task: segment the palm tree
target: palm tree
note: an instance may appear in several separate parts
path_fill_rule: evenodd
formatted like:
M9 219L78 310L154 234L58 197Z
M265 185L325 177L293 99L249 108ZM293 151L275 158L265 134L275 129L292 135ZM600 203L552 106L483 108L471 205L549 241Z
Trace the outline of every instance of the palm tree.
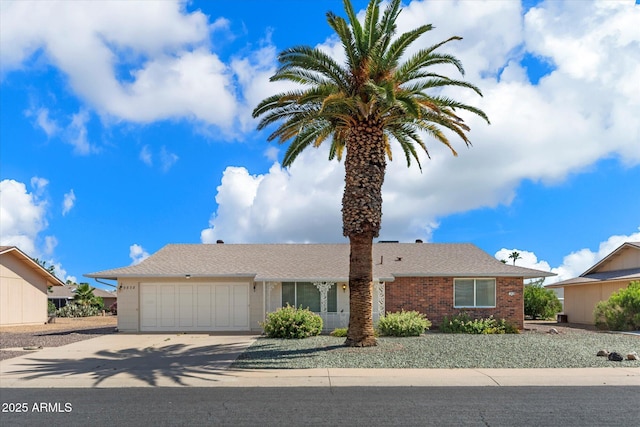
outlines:
M295 46L279 53L280 66L272 77L271 81L289 81L299 84L301 88L266 98L253 111L253 117L262 116L258 129L281 122L267 139L281 143L291 140L283 160L283 166L289 166L303 150L310 146L317 147L327 140L331 140L329 159L345 157L345 185L342 202L343 233L350 241L350 269L349 273L350 307L349 329L345 344L351 346L376 346L372 315L373 280L372 245L381 228L382 204L381 191L385 174L386 158L392 159L390 140L395 139L403 150L408 166L414 159L421 169L416 145L429 154L423 140L425 134L444 144L457 156L443 129L453 132L470 146L466 133L469 128L455 110L466 110L488 121L487 116L480 110L442 95L430 95L425 92L451 86L468 88L481 95L480 90L472 84L430 71L431 66L453 65L463 75L462 62L448 54L435 53L440 46L461 38L454 37L419 50L407 59L400 62L408 47L422 35L432 29L432 25L424 25L395 37L397 17L401 11L400 0L392 0L380 16L380 0L369 0L363 25L359 22L349 0L343 0L348 20L327 12L328 23L339 37L346 56L346 63L340 64L320 49L306 46Z
M520 253L518 251L514 251L507 257L513 260L513 264L514 266L517 259L521 259Z
M96 298L92 291L96 290L87 283L82 283L77 285L75 289L73 301L77 304L87 306L94 305L96 302Z

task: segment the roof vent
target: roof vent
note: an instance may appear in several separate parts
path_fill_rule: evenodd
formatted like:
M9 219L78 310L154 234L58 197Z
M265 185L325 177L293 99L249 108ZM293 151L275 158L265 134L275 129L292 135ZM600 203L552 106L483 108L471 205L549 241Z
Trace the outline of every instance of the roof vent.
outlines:
M423 240L421 239L417 239L416 238L415 243L423 243Z
M216 244L224 244L224 241L220 239L219 238L216 242Z
M399 243L399 241L397 240L379 240L378 243Z

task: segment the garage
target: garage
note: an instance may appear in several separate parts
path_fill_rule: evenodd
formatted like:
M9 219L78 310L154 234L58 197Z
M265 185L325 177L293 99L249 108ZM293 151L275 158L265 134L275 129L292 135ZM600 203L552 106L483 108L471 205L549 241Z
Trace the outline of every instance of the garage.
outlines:
M249 283L198 283L188 284L158 283L140 283L140 330L144 332L180 332L203 331L249 331Z

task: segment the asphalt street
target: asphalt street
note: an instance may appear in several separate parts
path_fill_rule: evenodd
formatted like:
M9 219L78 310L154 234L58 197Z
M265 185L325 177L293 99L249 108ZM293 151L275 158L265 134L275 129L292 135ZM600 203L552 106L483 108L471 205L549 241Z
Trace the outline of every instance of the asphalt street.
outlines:
M407 426L552 426L577 427L611 425L637 426L640 419L640 387L615 386L568 387L343 387L321 388L316 387L252 388L183 388L63 389L0 389L1 412L0 426L182 426L217 425L252 426L318 426L322 425L377 426L399 425Z

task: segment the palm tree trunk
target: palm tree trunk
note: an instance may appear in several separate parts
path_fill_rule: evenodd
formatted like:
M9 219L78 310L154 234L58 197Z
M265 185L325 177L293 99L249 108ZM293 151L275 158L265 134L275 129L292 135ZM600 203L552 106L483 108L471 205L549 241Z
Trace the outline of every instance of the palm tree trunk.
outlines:
M385 151L382 126L377 120L363 120L352 129L347 141L347 153L345 161L345 187L342 204L343 224L343 234L350 239L350 268L349 277L350 299L350 312L349 327L345 345L363 347L377 345L373 325L373 265L372 260L373 238L377 237L380 229L382 212L382 199L381 192L386 166Z
M374 332L372 311L373 307L372 264L372 235L361 235L350 236L350 264L349 281L350 313L348 334L344 345L362 347L373 346L377 344Z

